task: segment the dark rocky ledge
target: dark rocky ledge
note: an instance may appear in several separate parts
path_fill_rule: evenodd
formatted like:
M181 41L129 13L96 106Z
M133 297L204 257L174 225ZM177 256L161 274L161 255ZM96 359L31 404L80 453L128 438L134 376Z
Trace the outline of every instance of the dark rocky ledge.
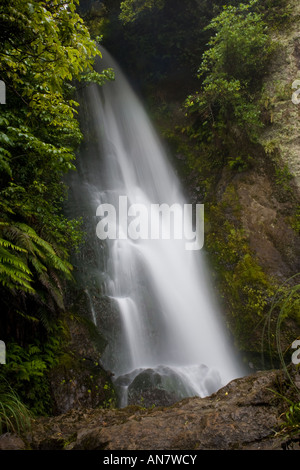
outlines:
M129 406L123 409L74 409L58 416L38 419L33 423L32 432L24 438L6 434L0 437L0 449L65 450L207 450L263 450L300 449L300 435L292 440L281 432L281 428L288 406L282 396L295 398L296 389L292 387L282 371L272 370L259 372L246 377L234 380L214 394L205 398L189 398L167 407L147 409L136 406ZM297 384L299 374L294 378Z

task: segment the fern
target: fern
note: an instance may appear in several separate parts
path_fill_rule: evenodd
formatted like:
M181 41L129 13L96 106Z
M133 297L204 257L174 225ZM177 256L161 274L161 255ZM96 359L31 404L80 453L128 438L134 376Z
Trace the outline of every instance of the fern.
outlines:
M13 244L7 240L0 238L0 283L10 289L20 289L27 292L33 292L34 290L30 284L32 280L31 272L26 263L19 255L26 254L26 250Z
M60 309L64 309L64 305L61 284L61 279L72 280L72 265L66 260L57 255L55 247L47 241L40 237L33 228L24 223L9 223L5 221L0 221L0 234L2 235L0 239L0 284L12 291L22 291L26 293L34 294L35 298L39 297L40 302L51 311L54 311L53 302ZM47 292L47 296L40 295L38 287L39 282Z
M57 305L60 309L64 310L63 296L62 293L57 286L53 284L53 281L51 280L47 274L42 274L39 278L40 281L47 290L51 295L51 296Z

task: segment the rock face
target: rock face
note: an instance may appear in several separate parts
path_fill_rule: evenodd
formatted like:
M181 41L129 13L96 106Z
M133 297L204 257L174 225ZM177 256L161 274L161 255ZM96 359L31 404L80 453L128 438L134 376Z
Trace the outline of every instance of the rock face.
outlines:
M62 449L69 450L179 450L244 450L255 449L264 450L281 449L286 446L287 438L276 434L279 430L287 405L278 394L289 395L289 385L282 372L273 370L260 372L233 381L209 397L185 399L172 406L148 410L144 408L133 406L118 410L90 409L71 410L66 414L55 417L38 419L33 425L32 433L27 438L26 446L34 450ZM293 444L295 449L299 448L300 437Z
M270 73L266 80L266 95L269 101L269 105L271 112L271 119L272 125L267 127L263 135L263 140L265 144L272 144L277 150L282 160L288 167L295 179L298 188L300 188L300 151L299 142L300 122L299 118L300 108L300 104L293 103L292 98L293 93L300 88L298 85L300 77L300 35L299 31L300 5L297 0L290 0L291 19L288 26L282 30L274 33L274 39L279 42L279 47L272 62Z
M100 353L92 339L87 323L72 321L68 320L69 337L69 343L65 345L65 353L62 357L59 364L51 370L49 377L53 406L53 414L59 415L73 409L78 409L82 407L104 407L114 401L114 390L111 378L111 374L102 368L100 362Z

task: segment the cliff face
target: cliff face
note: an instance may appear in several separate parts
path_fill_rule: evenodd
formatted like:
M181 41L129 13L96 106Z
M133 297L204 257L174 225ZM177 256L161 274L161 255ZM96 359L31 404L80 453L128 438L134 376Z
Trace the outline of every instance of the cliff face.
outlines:
M289 6L291 13L291 17L288 23L284 29L273 34L273 39L277 42L279 46L271 65L270 72L265 82L265 104L270 114L270 124L266 129L262 136L261 140L266 149L271 153L277 151L277 159L286 165L292 176L294 182L300 189L300 105L292 101L292 95L300 86L295 84L296 88L292 88L294 82L300 79L300 33L299 29L300 9L299 2L293 0L289 2Z
M272 38L277 45L268 74L264 81L261 103L265 125L260 137L261 153L252 156L253 163L247 170L236 174L224 169L217 185L216 196L219 205L226 204L227 221L238 220L240 228L250 249L251 255L266 276L269 285L280 285L300 272L300 141L300 104L293 103L292 96L296 90L292 87L295 81L300 78L300 35L299 31L300 3L293 1L288 3L292 15L284 28L273 33ZM283 342L285 348L291 341L299 335L299 314L295 313L286 324ZM249 336L249 343L246 336L242 341L247 342L253 351L257 348L255 336L259 337L261 329L255 327L259 322L258 317L253 330ZM228 189L234 196L228 204ZM267 313L270 306L266 305L264 312ZM299 282L299 276L291 282ZM261 309L257 305L257 313Z
M300 271L299 205L300 175L300 105L292 102L292 96L296 89L292 87L295 81L300 78L300 34L299 29L300 7L299 2L294 1L290 3L291 18L285 28L273 34L273 39L278 45L270 66L270 71L265 80L262 100L267 117L265 129L259 138L270 164L250 174L246 181L239 182L237 189L243 209L243 225L249 235L249 241L261 264L270 275L284 280Z

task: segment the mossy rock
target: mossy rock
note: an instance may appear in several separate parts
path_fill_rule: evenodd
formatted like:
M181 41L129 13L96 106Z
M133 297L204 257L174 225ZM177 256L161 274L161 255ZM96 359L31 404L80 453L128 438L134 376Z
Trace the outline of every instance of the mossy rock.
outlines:
M89 327L85 321L79 321L71 317L67 322L69 333L69 343L65 345L64 352L60 357L59 364L52 369L49 374L49 378L53 405L53 414L59 414L64 413L74 408L77 409L83 407L95 408L100 407L110 407L115 405L115 393L112 381L112 374L104 369L101 364L101 353L97 348L98 342L93 340L95 339Z

